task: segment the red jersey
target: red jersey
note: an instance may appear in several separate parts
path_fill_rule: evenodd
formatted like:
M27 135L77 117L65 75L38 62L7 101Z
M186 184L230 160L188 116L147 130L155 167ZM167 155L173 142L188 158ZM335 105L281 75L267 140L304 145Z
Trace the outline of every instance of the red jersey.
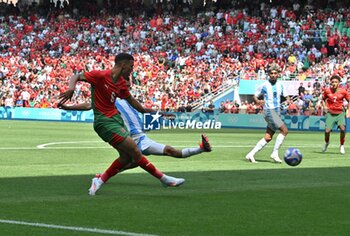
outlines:
M84 73L85 80L91 84L91 88L92 106L94 113L98 112L108 117L111 117L119 113L115 106L115 101L117 97L124 99L130 97L129 87L126 81L123 77L119 78L115 84L112 80L112 70L107 70L103 71L93 71Z
M331 88L325 88L323 94L323 98L326 102L327 107L331 114L338 114L342 113L343 109L343 101L345 98L348 102L350 100L350 96L349 94L344 88L338 87L338 89L337 90L333 92Z

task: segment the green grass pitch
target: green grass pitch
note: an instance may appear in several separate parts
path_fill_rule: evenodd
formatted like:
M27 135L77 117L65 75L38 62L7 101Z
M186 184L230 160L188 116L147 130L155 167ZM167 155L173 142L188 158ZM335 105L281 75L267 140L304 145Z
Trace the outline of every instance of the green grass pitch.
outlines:
M191 157L187 159L178 159L160 156L150 156L149 159L160 169L169 175L186 178L186 184L177 188L163 188L157 180L139 168L123 172L110 180L94 197L87 195L91 180L95 173L103 172L117 156L117 152L101 141L92 129L92 124L20 121L0 121L0 235L107 235L107 233L118 235L162 235L166 236L191 235L350 235L350 146L345 155L338 154L339 133L331 133L331 144L327 153L321 153L323 138L323 132L290 132L281 149L281 157L286 147L298 147L303 155L303 162L298 167L272 163L269 157L275 140L256 156L257 164L248 163L243 157L263 135L264 130L249 130L227 129L206 132L213 146L213 152ZM147 134L154 140L180 148L197 146L202 130L163 130Z

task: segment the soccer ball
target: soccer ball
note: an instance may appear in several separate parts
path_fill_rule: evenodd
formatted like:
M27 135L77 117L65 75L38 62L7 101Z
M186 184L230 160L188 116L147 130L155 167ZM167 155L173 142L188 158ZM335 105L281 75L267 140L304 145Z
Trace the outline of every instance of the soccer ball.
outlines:
M302 160L302 155L299 149L295 148L289 148L285 151L284 156L284 160L288 165L292 166L296 166L300 164Z

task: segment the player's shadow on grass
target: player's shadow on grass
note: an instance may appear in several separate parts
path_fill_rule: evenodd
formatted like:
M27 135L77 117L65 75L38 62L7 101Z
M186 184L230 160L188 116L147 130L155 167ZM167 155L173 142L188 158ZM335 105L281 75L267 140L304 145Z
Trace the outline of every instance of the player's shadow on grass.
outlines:
M270 158L268 158L272 160L264 159L256 159L255 157L255 159L258 163L256 163L257 165L259 162L263 163L267 163L278 164L280 164L275 162ZM248 163L255 164L255 163L252 163L245 158L243 159L242 160L242 161Z
M275 162L270 158L272 160L262 159L256 159L257 162L262 162L276 164L279 164Z
M326 152L318 151L313 151L313 153L315 153L323 155L328 155L326 154L331 155L338 155L342 157L343 156L345 155L339 153L341 152L338 151L329 151L327 150Z
M184 177L187 183L177 188L162 188L158 180L146 173L123 173L113 178L93 197L87 195L93 174L81 175L44 176L0 178L0 193L1 219L16 220L70 226L118 230L163 235L259 235L263 232L276 235L295 235L295 227L287 231L285 227L279 231L281 227L273 220L282 215L287 220L294 217L298 224L298 233L300 233L300 226L304 227L301 235L314 234L318 228L317 235L326 235L331 230L336 235L347 235L345 226L337 232L339 225L328 225L329 219L324 217L325 213L332 214L337 209L339 222L348 214L345 205L348 201L350 189L349 167L323 168L296 168L233 170L211 171L204 167L195 171L166 173L178 177ZM63 232L54 229L39 229L38 233L28 226L15 226L4 230L0 228L1 235L89 235L71 231ZM309 218L322 223L311 229L309 224L303 225ZM257 221L263 219L262 225L251 227L252 216ZM233 223L243 227L233 229ZM267 226L272 228L271 233L266 231ZM33 168L33 175L38 175ZM306 214L306 218L298 219ZM235 234L238 229L240 234ZM322 224L327 226L323 229Z

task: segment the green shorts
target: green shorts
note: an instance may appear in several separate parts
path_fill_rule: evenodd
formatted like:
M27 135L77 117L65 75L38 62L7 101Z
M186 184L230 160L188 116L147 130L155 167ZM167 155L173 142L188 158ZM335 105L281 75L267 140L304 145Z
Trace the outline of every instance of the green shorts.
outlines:
M339 114L335 114L327 113L326 116L326 128L333 129L334 125L337 124L337 126L343 125L347 124L345 122L345 113L343 112Z
M101 114L93 114L95 115L94 122L94 129L97 134L106 142L110 143L113 146L125 140L129 135L129 133L120 114L115 115L109 118Z

